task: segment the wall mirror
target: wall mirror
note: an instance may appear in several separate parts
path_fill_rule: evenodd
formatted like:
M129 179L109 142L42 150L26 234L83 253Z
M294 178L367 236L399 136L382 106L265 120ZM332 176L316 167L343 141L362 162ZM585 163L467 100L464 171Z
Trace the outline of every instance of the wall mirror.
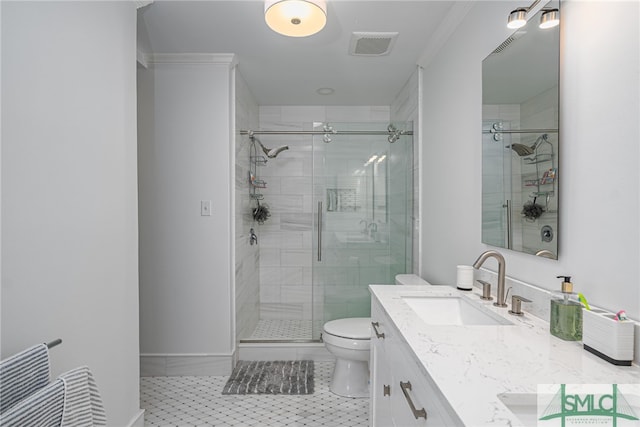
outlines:
M528 21L527 25L517 30L482 61L483 92L482 165L482 242L490 245L554 259L558 257L558 179L562 172L559 168L558 108L559 104L558 82L559 78L559 26L543 29L538 26L542 13L549 9L559 8L559 2L552 1Z

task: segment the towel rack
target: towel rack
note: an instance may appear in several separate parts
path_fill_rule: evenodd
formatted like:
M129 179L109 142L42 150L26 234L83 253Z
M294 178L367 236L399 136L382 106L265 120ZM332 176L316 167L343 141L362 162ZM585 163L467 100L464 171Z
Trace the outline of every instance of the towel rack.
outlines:
M47 348L50 349L62 343L62 340L59 338L47 343L46 344Z
M50 361L48 356L50 348L59 344L63 341L59 338L47 343L40 343L19 352L5 359L0 361L0 426L7 427L13 425L5 423L5 413L19 402L24 400L46 387L50 380ZM30 425L24 423L14 425Z

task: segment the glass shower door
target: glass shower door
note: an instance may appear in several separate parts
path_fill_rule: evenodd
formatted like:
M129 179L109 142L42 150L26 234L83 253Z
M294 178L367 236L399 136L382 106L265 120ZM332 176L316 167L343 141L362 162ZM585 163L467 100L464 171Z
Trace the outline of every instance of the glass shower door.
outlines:
M512 143L512 135L508 133L491 132L489 130L510 129L510 123L499 120L489 120L483 122L482 151L482 231L482 242L497 247L511 248L513 244L514 230L511 224L512 206L514 202L514 195L512 189L512 168L510 144Z
M313 338L318 339L325 321L341 318L370 316L370 304L369 283L392 284L396 274L410 271L412 263L411 219L413 194L412 177L412 136L403 135L393 145L388 141L387 123L330 123L339 132L351 132L346 134L313 135L313 197L314 219L313 246ZM377 131L378 135L371 135L369 131Z

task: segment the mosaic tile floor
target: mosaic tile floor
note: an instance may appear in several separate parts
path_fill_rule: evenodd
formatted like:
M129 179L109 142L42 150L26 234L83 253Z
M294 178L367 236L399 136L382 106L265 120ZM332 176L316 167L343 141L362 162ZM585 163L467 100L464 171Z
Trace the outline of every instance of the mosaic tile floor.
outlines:
M328 388L334 362L315 362L315 391L314 395L298 396L272 395L222 395L221 391L227 380L228 376L192 377L141 377L141 407L145 409L145 426L181 427L204 426L242 426L279 427L296 426L325 427L363 427L368 425L369 399L354 399L339 397L330 392Z
M284 320L268 319L270 320L261 319L252 335L247 340L281 340L285 339L294 340L308 340L312 339L312 320Z

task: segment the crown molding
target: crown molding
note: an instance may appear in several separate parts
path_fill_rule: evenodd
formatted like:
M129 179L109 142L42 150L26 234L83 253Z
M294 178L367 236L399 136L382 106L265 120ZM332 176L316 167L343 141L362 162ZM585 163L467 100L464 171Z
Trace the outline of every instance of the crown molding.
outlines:
M142 8L151 4L155 1L153 0L134 0L137 10L138 9Z
M418 61L419 65L426 69L430 63L442 48L472 8L475 2L469 1L456 1L431 37L429 39L429 43L423 51Z
M219 65L227 65L232 69L237 63L237 58L235 54L227 53L213 54L215 53L153 53L149 54L144 54L144 62L150 66L162 64L204 65L210 64Z
M147 55L141 51L137 49L136 54L136 58L137 62L145 68L148 68L148 63L146 57Z

